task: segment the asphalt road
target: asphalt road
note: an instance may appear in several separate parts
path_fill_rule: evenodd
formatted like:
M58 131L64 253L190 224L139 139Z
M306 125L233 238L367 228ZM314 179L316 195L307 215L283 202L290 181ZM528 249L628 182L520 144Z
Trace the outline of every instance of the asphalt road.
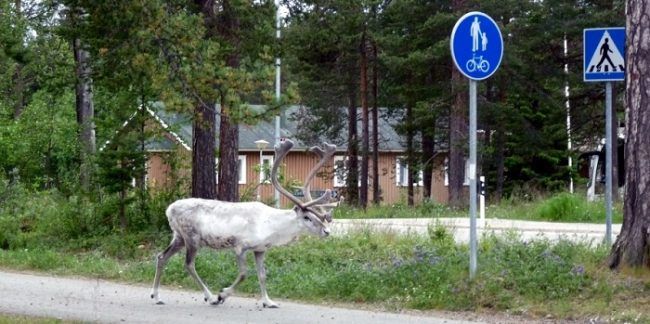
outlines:
M211 306L203 302L203 295L199 290L189 291L171 290L167 287L162 287L161 296L166 301L166 305L155 305L149 296L150 287L126 285L100 280L64 278L0 271L0 313L20 314L53 318L80 320L86 322L117 323L299 323L352 323L356 324L369 323L377 324L386 323L472 323L468 321L461 321L436 317L389 313L302 304L278 300L280 309L265 309L258 305L255 299L235 297L229 298L226 303L218 306Z
M483 234L490 234L503 235L507 233L515 233L522 240L527 241L542 238L552 240L557 240L561 239L596 244L603 242L605 238L606 224L574 223L540 222L489 218L483 220L477 219L477 231L479 241ZM407 233L420 234L427 234L429 227L439 225L444 227L453 235L456 242L466 244L469 240L469 217L463 218L418 218L402 219L398 218L390 219L336 219L331 225L332 235L343 235L347 232L367 228L374 230L387 231L403 234ZM621 224L612 224L612 242L620 232Z

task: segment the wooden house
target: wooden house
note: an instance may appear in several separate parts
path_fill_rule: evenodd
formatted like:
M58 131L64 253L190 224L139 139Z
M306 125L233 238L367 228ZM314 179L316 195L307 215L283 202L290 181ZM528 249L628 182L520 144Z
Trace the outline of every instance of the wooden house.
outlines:
M159 135L146 141L146 149L148 155L146 183L152 191L171 186L179 186L179 178L190 178L192 131L192 125L189 117L179 114L166 112L161 106L155 104L145 108L150 118L147 127L160 130ZM275 126L273 122L263 121L253 125L239 124L239 191L245 200L257 199L258 191L262 201L271 202L274 198L274 188L268 180L268 168L273 162L273 144L275 140ZM380 117L379 128L379 181L382 200L382 204L405 203L407 196L407 183L406 176L409 166L402 162L406 150L402 143L403 139L397 134L390 120ZM300 126L293 118L284 118L281 129L281 137L292 139L296 144L290 153L285 158L283 172L285 179L301 184L311 169L318 161L317 157L307 150L315 143L306 143L295 137ZM337 143L337 139L323 139L331 143L339 144L333 163L329 163L314 181L311 188L316 192L327 189L333 189L338 193L345 190L345 163L347 147L345 143ZM433 159L434 169L432 183L432 201L439 203L446 203L448 199L448 191L446 181L446 150L442 150ZM415 183L416 201L422 201L422 180ZM271 144L261 150L255 143L262 140ZM302 108L294 105L288 109L289 113ZM371 184L374 179L369 179L369 190L372 190ZM284 205L288 202L282 197L280 202ZM174 161L176 168L170 166L170 160ZM217 116L217 128L220 122ZM218 129L216 133L218 146ZM368 197L373 199L370 191ZM340 137L345 139L345 133Z

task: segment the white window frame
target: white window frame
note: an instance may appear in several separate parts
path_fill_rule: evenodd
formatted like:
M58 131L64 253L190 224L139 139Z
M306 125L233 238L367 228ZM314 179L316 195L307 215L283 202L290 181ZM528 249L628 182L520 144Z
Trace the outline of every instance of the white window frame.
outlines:
M345 163L348 159L347 155L335 155L333 161L333 166L334 176L333 183L334 187L347 187L346 179L347 173L346 167L346 163ZM361 185L361 179L359 179L358 184L359 188ZM357 157L359 164L361 161L361 157ZM343 169L342 171L338 170L342 167ZM340 172L341 176L338 176ZM360 168L360 163L359 166Z
M262 155L262 162L261 164L262 168L259 172L259 183L262 184L269 184L271 183L270 178L270 170L273 164L274 160L274 156L272 155ZM264 171L268 171L268 173L266 172Z
M246 160L246 156L244 155L238 155L238 171L239 175L238 180L238 184L242 185L247 183L246 174L247 169ZM218 171L219 163L219 158L215 158L215 165ZM216 178L216 182L218 185L219 181L219 176L217 171Z
M465 170L464 177L463 186L469 186L469 160L465 158ZM444 184L445 186L449 186L448 162L448 158L445 158L444 163Z
M346 175L345 166L346 156L338 155L333 157L333 169L334 173L333 184L334 187L345 187L346 185L345 173ZM338 174L341 173L341 176ZM343 168L343 170L339 169Z
M238 155L238 167L239 179L238 183L241 184L246 184L247 182L246 176L247 172L246 157L245 155Z
M408 164L404 163L405 157L401 156L396 157L395 168L395 174L396 186L400 187L404 187L408 186L408 176L409 168ZM423 170L420 170L417 175L418 180L412 184L419 186L424 186L423 180L424 176L423 175Z

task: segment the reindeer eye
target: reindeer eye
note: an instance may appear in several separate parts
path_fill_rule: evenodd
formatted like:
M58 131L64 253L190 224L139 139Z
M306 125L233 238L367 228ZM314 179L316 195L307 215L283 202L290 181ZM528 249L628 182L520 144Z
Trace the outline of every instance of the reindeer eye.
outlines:
M307 216L302 217L304 218L304 220L312 221L311 220L308 216Z

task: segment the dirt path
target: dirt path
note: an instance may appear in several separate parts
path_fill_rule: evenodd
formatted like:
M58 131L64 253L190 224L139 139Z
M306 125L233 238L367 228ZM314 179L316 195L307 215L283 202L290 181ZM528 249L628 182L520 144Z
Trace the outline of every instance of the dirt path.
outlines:
M107 323L229 323L351 323L355 324L368 323L378 324L385 323L473 323L469 321L454 320L438 317L407 314L399 314L300 304L286 301L279 301L280 309L265 309L260 307L254 299L248 298L231 297L224 305L210 306L203 302L201 291L180 291L162 287L161 295L167 305L157 305L149 298L150 288L115 283L102 280L54 277L39 275L0 271L0 313L5 313Z

